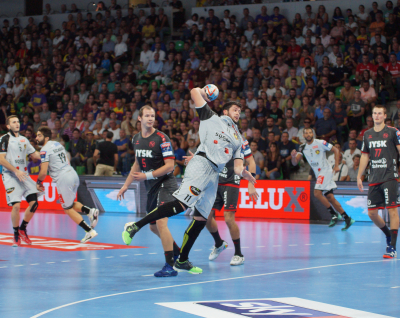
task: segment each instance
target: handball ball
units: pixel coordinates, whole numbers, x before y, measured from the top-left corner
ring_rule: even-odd
[[[219,90],[216,86],[212,84],[208,84],[203,88],[209,100],[211,101],[215,100],[218,96],[219,94]]]

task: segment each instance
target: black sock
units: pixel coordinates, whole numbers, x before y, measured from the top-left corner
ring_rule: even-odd
[[[13,227],[14,233],[14,237],[17,238],[19,237],[19,232],[18,234],[19,228],[20,227]]]
[[[233,240],[234,245],[235,249],[235,253],[234,255],[240,256],[242,257],[243,255],[241,253],[240,238],[236,240]]]
[[[173,245],[173,253],[175,256],[179,256],[180,252],[180,248],[174,240]]]
[[[394,230],[390,230],[391,234],[391,246],[395,248],[396,250],[397,237],[398,233],[398,229],[392,229]]]
[[[139,221],[134,224],[139,227],[139,229],[153,221],[157,221],[157,220],[165,217],[169,217],[183,212],[184,210],[182,206],[178,200],[168,202],[158,207],[152,211]]]
[[[336,216],[336,213],[332,207],[331,205],[328,209],[328,210],[332,216]]]
[[[20,226],[20,230],[24,230],[22,231],[26,230],[26,226],[27,226],[29,222],[27,222],[24,220],[23,220]]]
[[[166,251],[164,252],[166,263],[169,264],[171,266],[175,265],[174,264],[174,252],[172,251]]]
[[[220,247],[223,243],[223,241],[220,236],[218,230],[216,232],[212,233],[210,232],[213,237],[215,241],[215,246],[216,248]]]
[[[205,226],[206,225],[206,221],[200,221],[193,219],[191,223],[189,225],[185,232],[183,241],[182,246],[180,251],[180,255],[179,262],[184,262],[188,260],[188,256],[191,249],[198,236]]]
[[[349,217],[345,211],[343,214],[340,215],[346,220],[350,218]]]
[[[90,209],[90,208],[86,206],[82,206],[82,210],[81,208],[83,214],[87,215],[88,213],[89,215]]]
[[[79,224],[79,226],[83,228],[86,232],[88,232],[92,229],[91,228],[83,219]]]
[[[384,227],[380,228],[385,235],[386,237],[390,237],[391,235],[389,228],[388,228],[386,224]]]

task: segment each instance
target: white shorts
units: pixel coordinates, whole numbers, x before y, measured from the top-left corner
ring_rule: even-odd
[[[7,205],[12,206],[12,204],[22,202],[22,197],[26,197],[25,198],[31,194],[39,193],[36,187],[36,183],[28,176],[26,180],[22,182],[15,176],[5,172],[2,176],[3,183],[6,190]]]
[[[58,177],[56,182],[59,200],[63,209],[67,210],[72,208],[75,200],[77,191],[80,183],[78,175],[72,167],[70,170],[63,174]]]
[[[324,192],[324,193],[337,188],[337,187],[336,183],[332,180],[333,178],[333,171],[331,170],[329,171],[320,171],[319,175],[316,178],[315,190],[320,190]]]
[[[215,166],[207,159],[201,156],[195,155],[186,168],[183,180],[178,190],[173,193],[174,197],[191,208],[196,208],[203,217],[207,219],[214,204],[218,187],[219,174],[216,166]]]

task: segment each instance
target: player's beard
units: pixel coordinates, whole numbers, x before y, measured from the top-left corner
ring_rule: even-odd
[[[314,141],[313,140],[313,138],[315,137],[311,136],[310,138],[306,138],[305,136],[305,140],[308,142]]]
[[[37,143],[39,146],[43,146],[45,142],[44,138],[42,141],[37,141]]]

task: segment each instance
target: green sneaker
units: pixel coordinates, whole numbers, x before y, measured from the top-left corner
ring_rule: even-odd
[[[202,269],[197,267],[193,266],[193,264],[187,260],[184,262],[182,262],[182,263],[177,260],[174,265],[173,268],[178,272],[187,272],[191,274],[200,274],[204,271]]]
[[[346,224],[344,228],[340,229],[343,231],[346,231],[350,226],[356,222],[355,220],[350,217],[346,220],[345,219],[345,224]]]
[[[338,217],[335,215],[333,215],[330,222],[328,226],[330,227],[334,227],[337,223],[338,221]]]
[[[126,245],[130,245],[132,241],[133,236],[139,231],[139,229],[135,224],[134,222],[128,222],[130,223],[126,223],[124,227],[124,231],[122,233],[122,238],[123,240]]]

